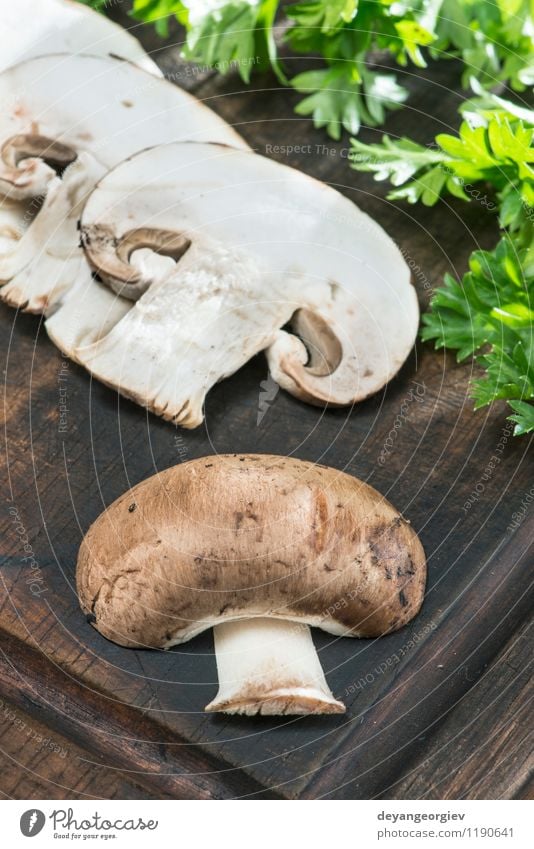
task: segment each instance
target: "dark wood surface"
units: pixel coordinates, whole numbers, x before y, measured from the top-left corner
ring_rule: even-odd
[[[64,374],[68,406],[66,433],[59,432],[59,383],[63,360],[36,319],[0,306],[4,376],[6,481],[1,526],[0,690],[0,791],[8,798],[106,798],[522,798],[531,794],[528,737],[530,712],[528,616],[531,606],[533,503],[522,508],[533,482],[528,438],[512,439],[501,403],[474,415],[467,393],[472,366],[455,364],[454,357],[421,344],[388,389],[352,410],[318,411],[280,392],[258,426],[258,398],[267,370],[262,355],[209,393],[205,426],[193,432],[177,430],[118,397],[71,363]],[[314,638],[333,693],[348,704],[342,717],[257,719],[207,715],[201,710],[216,691],[216,670],[210,633],[170,652],[132,651],[108,643],[87,625],[78,607],[74,585],[76,555],[82,535],[107,503],[155,471],[208,453],[249,452],[285,453],[331,465],[365,479],[392,500],[419,532],[429,559],[429,588],[421,615],[403,631],[378,640],[338,639],[316,631]],[[422,308],[445,271],[462,272],[471,249],[495,243],[497,226],[485,208],[452,200],[429,210],[385,201],[386,188],[347,168],[347,139],[335,144],[292,111],[296,96],[264,77],[247,90],[234,75],[223,79],[209,72],[190,73],[179,61],[177,44],[160,42],[148,29],[136,29],[163,69],[234,125],[254,148],[331,183],[375,217],[397,241],[413,266]],[[405,76],[412,93],[408,106],[388,119],[386,131],[430,141],[436,132],[456,125],[456,109],[461,100],[458,67],[444,62],[428,72]],[[37,585],[32,588],[17,516],[39,567]],[[404,417],[383,465],[377,461],[400,414]],[[311,153],[285,155],[272,146],[311,144]],[[363,130],[362,140],[378,139],[377,131]]]

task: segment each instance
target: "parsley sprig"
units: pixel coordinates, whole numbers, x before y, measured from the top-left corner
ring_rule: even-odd
[[[436,348],[446,347],[456,350],[459,362],[473,355],[485,370],[485,376],[475,380],[471,386],[476,410],[498,399],[505,399],[515,413],[509,418],[516,423],[514,433],[518,435],[534,430],[534,304],[534,263],[528,268],[524,251],[519,253],[509,236],[504,236],[493,252],[476,251],[471,255],[469,272],[465,274],[460,285],[450,274],[445,276],[444,284],[435,292],[430,311],[423,316],[422,339],[434,341]]]
[[[500,210],[500,225],[516,235],[519,243],[524,244],[533,238],[534,204],[534,113],[522,108],[523,120],[501,106],[497,108],[470,113],[471,121],[464,120],[457,136],[439,133],[431,147],[425,147],[405,138],[394,140],[385,135],[380,144],[367,145],[356,139],[351,139],[351,162],[355,170],[373,172],[377,180],[389,180],[395,188],[387,196],[391,199],[405,199],[411,203],[421,202],[428,207],[434,205],[445,192],[468,201],[474,194],[473,183],[490,183],[496,194],[496,201]],[[475,197],[481,198],[478,190]]]
[[[355,136],[362,125],[377,126],[383,124],[389,110],[398,109],[408,97],[408,91],[398,82],[394,71],[384,70],[384,54],[401,66],[425,67],[429,58],[458,57],[464,62],[464,82],[467,88],[471,76],[476,75],[484,89],[505,80],[518,91],[534,82],[533,8],[531,0],[361,0],[305,0],[288,5],[274,0],[132,0],[134,17],[153,23],[162,35],[166,35],[169,17],[174,17],[187,28],[184,55],[187,59],[213,67],[225,74],[233,65],[247,84],[253,71],[271,67],[282,84],[291,86],[304,96],[295,109],[298,114],[312,117],[315,126],[325,128],[332,137],[340,138],[343,128]],[[314,57],[314,68],[298,74],[290,79],[279,54],[277,43],[285,43],[294,53]]]
[[[393,140],[385,135],[381,144],[367,145],[352,139],[352,165],[356,170],[372,172],[377,180],[389,180],[394,187],[387,197],[433,206],[443,194],[448,193],[467,201],[480,197],[478,186],[491,185],[495,201],[484,205],[497,209],[503,236],[493,251],[475,251],[470,258],[470,268],[460,283],[448,274],[432,299],[430,310],[423,318],[422,339],[434,342],[436,347],[456,349],[458,361],[474,356],[485,371],[484,377],[473,381],[472,393],[477,409],[498,399],[506,400],[514,413],[508,417],[515,423],[514,434],[521,435],[534,429],[534,113],[488,93],[471,102],[464,109],[464,120],[457,135],[439,134],[433,146],[426,148],[407,139]]]

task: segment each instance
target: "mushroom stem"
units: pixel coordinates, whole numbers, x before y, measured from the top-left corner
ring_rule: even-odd
[[[328,686],[308,628],[303,624],[268,618],[254,618],[222,623],[214,627],[215,648],[219,681],[219,690],[215,699],[205,707],[205,711],[247,715],[316,714],[343,713],[346,706],[334,698]]]

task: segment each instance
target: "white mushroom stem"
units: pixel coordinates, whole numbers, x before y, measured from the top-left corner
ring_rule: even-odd
[[[291,317],[292,308],[281,295],[282,283],[271,282],[252,258],[236,248],[226,248],[223,244],[195,234],[195,241],[169,274],[147,286],[138,269],[121,261],[113,265],[114,274],[126,264],[125,275],[131,268],[132,280],[146,290],[107,334],[95,342],[70,349],[62,341],[60,324],[67,328],[71,322],[63,319],[63,306],[54,316],[54,329],[47,324],[47,330],[63,351],[90,370],[95,377],[167,419],[188,428],[197,427],[203,421],[203,406],[206,394],[215,383],[233,373],[252,357],[271,343],[278,327]],[[97,230],[89,233],[92,260],[97,267],[104,254],[102,278],[109,282],[106,273],[113,266],[104,247],[105,239]],[[176,237],[177,246],[191,240],[186,233]],[[117,296],[109,291],[109,302],[117,302]],[[149,263],[149,274],[153,273],[155,263]],[[133,284],[124,281],[123,288]]]
[[[215,648],[219,682],[219,690],[215,699],[206,706],[205,711],[250,715],[315,714],[344,713],[345,705],[334,698],[328,686],[307,625],[268,618],[253,618],[245,620],[225,622],[214,627]]]

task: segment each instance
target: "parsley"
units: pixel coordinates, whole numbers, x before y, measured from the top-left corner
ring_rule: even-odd
[[[105,7],[110,0],[79,0],[82,4],[91,6],[95,9],[100,11],[100,10],[104,11]]]
[[[285,7],[277,0],[132,0],[134,17],[154,24],[160,34],[166,34],[168,19],[174,17],[187,28],[184,56],[191,61],[212,67],[223,73],[235,66],[247,84],[253,71],[271,67],[282,84],[291,86],[304,96],[296,108],[298,114],[311,116],[316,127],[324,127],[333,138],[340,138],[343,128],[354,135],[362,125],[377,126],[383,123],[389,110],[400,108],[408,95],[392,71],[385,72],[372,61],[377,51],[385,52],[401,66],[425,67],[429,58],[459,57],[464,65],[463,81],[467,88],[471,76],[476,76],[485,89],[500,81],[509,81],[513,88],[520,91],[534,82],[534,26],[531,0],[394,0],[304,0]],[[280,23],[280,39],[295,53],[316,57],[319,67],[305,71],[288,80],[275,40],[275,19]]]
[[[517,235],[518,243],[525,244],[532,240],[534,232],[534,113],[522,108],[520,118],[503,108],[506,101],[498,99],[497,109],[479,111],[475,122],[463,121],[457,136],[442,133],[436,137],[434,146],[428,148],[404,138],[396,141],[384,135],[381,144],[366,145],[355,139],[351,139],[351,163],[355,170],[373,172],[377,180],[389,180],[396,188],[388,194],[388,199],[405,199],[412,204],[421,201],[426,206],[433,206],[442,194],[449,193],[468,201],[474,194],[480,199],[480,192],[472,192],[473,183],[491,183],[496,194],[496,204],[500,210],[500,225]],[[466,187],[472,194],[466,194]]]
[[[352,139],[351,165],[357,170],[372,172],[377,180],[389,180],[394,187],[387,197],[432,206],[446,192],[468,201],[481,195],[475,185],[491,184],[495,201],[485,204],[498,210],[503,236],[493,252],[475,251],[470,258],[470,269],[460,283],[448,274],[433,297],[429,313],[423,316],[422,339],[435,342],[436,348],[456,349],[458,361],[474,355],[486,374],[472,384],[472,395],[477,409],[498,399],[506,400],[514,413],[509,417],[515,424],[514,434],[521,435],[534,429],[534,113],[491,94],[484,94],[478,89],[479,98],[467,103],[463,111],[465,119],[457,136],[442,134],[436,137],[434,146],[427,148],[407,139],[393,140],[386,135],[380,145],[367,145]]]
[[[529,269],[525,263],[526,255],[518,254],[511,238],[506,235],[492,252],[476,251],[471,255],[470,268],[460,284],[447,274],[443,286],[438,289],[432,301],[430,312],[423,316],[422,339],[434,341],[436,348],[446,347],[457,350],[457,359],[461,361],[474,354],[478,362],[485,370],[485,376],[473,382],[472,393],[477,409],[498,399],[506,399],[515,413],[509,418],[516,423],[514,434],[519,435],[534,430],[534,308],[534,263]]]
[[[436,40],[429,49],[435,59],[445,55],[460,58],[464,65],[463,86],[468,89],[471,76],[477,78],[485,88],[493,86],[498,82],[508,82],[515,91],[522,91],[534,84],[533,8],[530,0],[465,0],[445,0],[441,5]]]
[[[154,24],[156,31],[160,36],[165,37],[168,35],[168,22],[170,17],[174,17],[183,25],[188,25],[188,10],[185,4],[176,0],[133,0],[133,7],[132,14],[137,18],[145,22]]]

